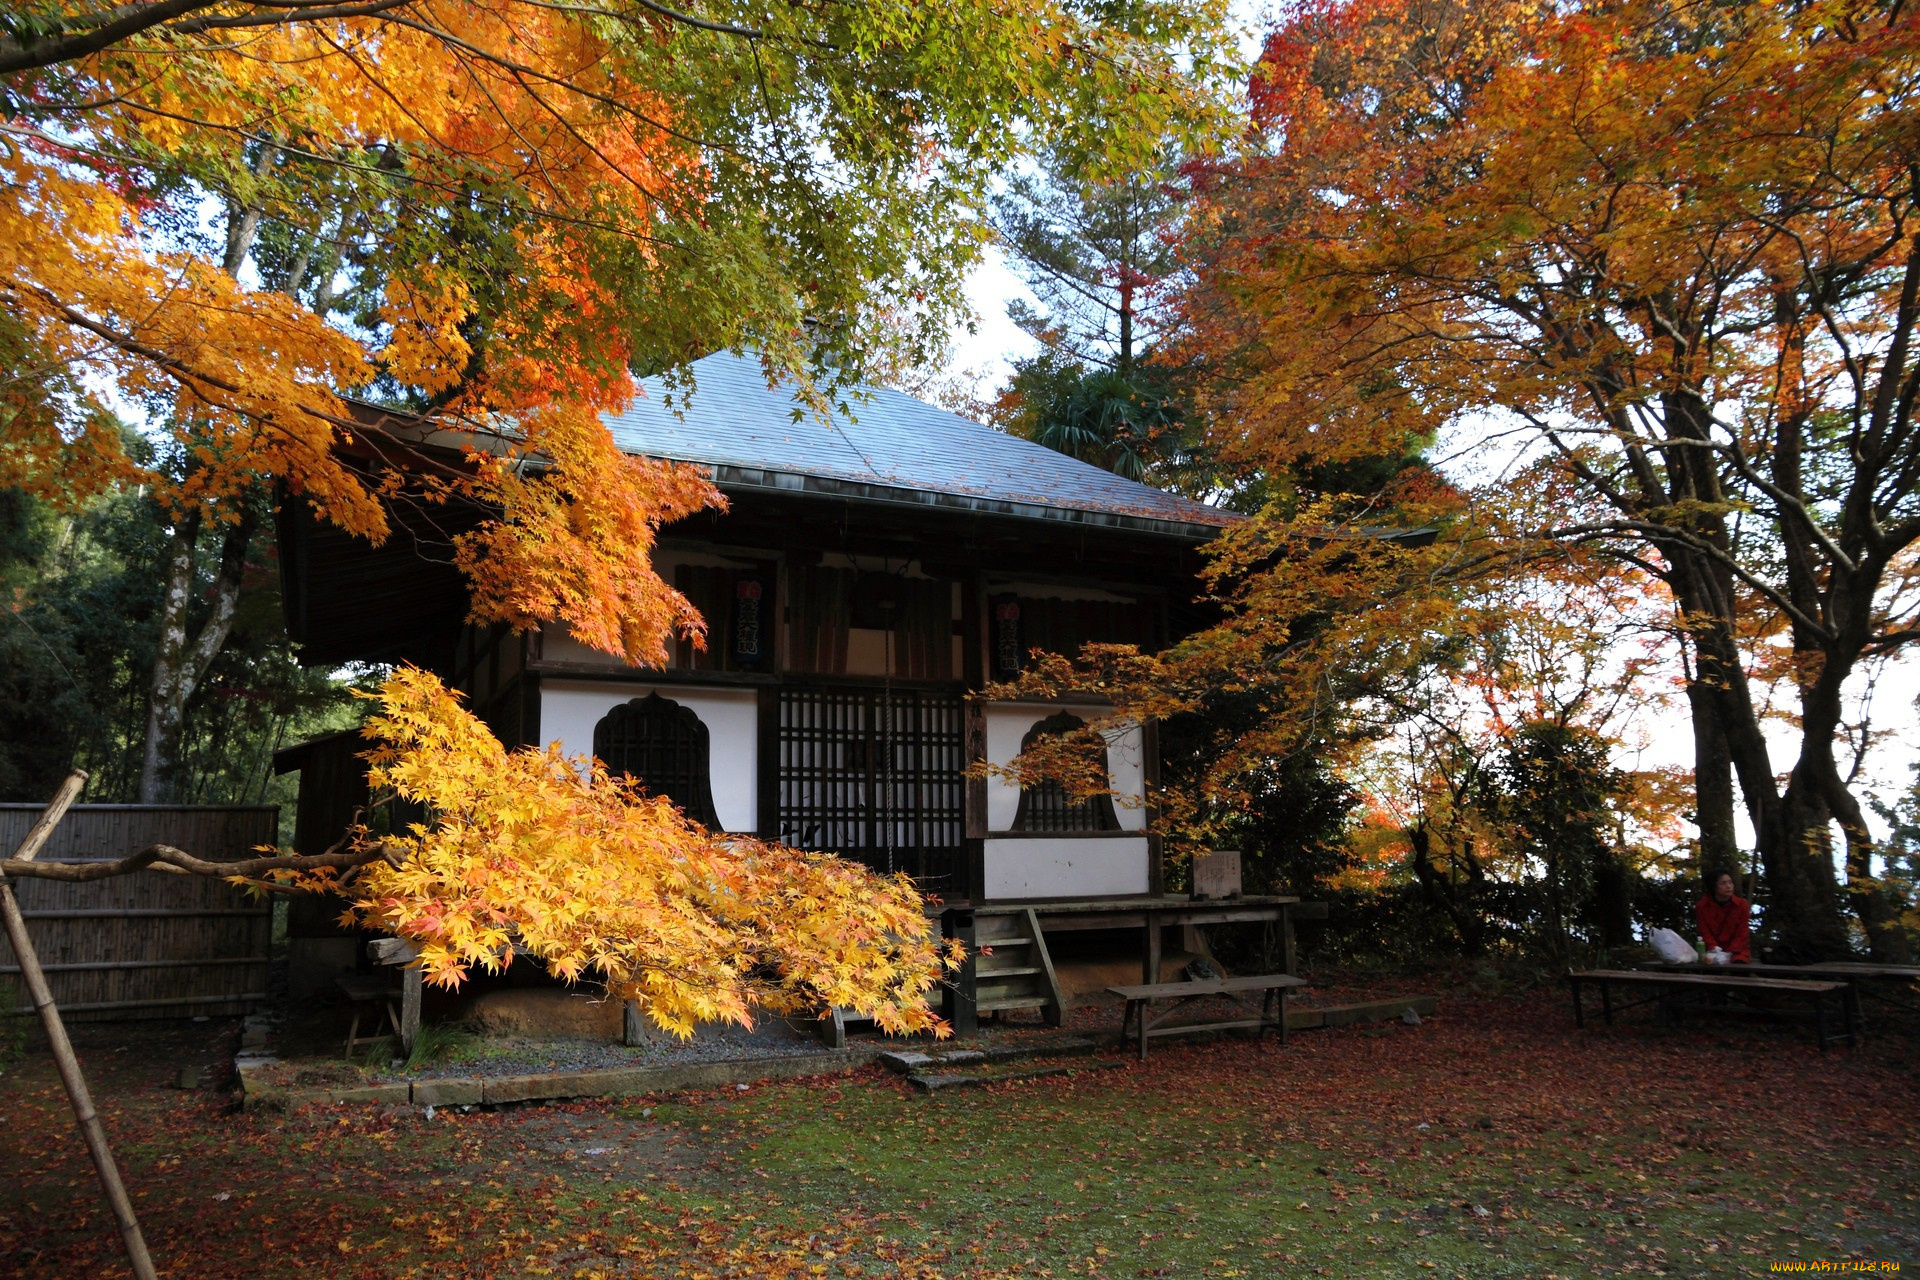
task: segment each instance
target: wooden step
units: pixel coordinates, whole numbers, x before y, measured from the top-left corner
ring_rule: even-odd
[[[1064,1004],[1036,913],[1030,907],[979,914],[977,918],[971,959],[974,1008],[980,1014],[1033,1009],[1041,1010],[1049,1025],[1061,1026],[1064,1016]],[[1001,948],[1006,949],[1005,959],[1012,963],[999,963]]]

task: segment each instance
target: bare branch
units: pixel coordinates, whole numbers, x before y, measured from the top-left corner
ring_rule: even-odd
[[[91,862],[42,862],[11,858],[0,862],[0,875],[72,882],[85,882],[115,878],[144,870],[166,868],[196,875],[224,878],[254,878],[275,871],[305,872],[329,869],[350,870],[386,858],[393,852],[386,844],[356,851],[339,849],[316,855],[277,854],[232,861],[208,861],[171,846],[156,843],[119,860]]]
[[[0,76],[38,69],[103,51],[119,41],[199,10],[215,7],[219,0],[160,0],[156,3],[128,5],[84,18],[77,16],[65,23],[63,33],[23,41],[11,36],[0,37]]]

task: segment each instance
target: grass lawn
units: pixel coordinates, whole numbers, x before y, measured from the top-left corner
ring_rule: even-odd
[[[1297,1033],[1283,1052],[1274,1040],[1157,1044],[1150,1064],[921,1098],[880,1072],[714,1093],[457,1114],[339,1107],[282,1118],[227,1115],[213,1095],[166,1089],[181,1064],[214,1057],[207,1031],[94,1035],[85,1060],[162,1272],[175,1277],[617,1277],[1414,1276],[1767,1275],[1775,1262],[1869,1260],[1920,1271],[1920,1128],[1911,1040],[1886,1036],[1820,1055],[1798,1029],[1731,1022],[1667,1029],[1646,1022],[1576,1033],[1562,994],[1482,999],[1442,989],[1441,1015],[1422,1024]],[[78,1277],[126,1274],[51,1065],[33,1055],[7,1075],[7,1125],[0,1132],[0,1276]]]

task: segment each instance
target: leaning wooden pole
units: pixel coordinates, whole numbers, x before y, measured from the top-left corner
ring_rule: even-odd
[[[49,1040],[60,1075],[123,1238],[125,1249],[136,1280],[156,1280],[155,1269],[76,1057],[29,936],[24,919],[7,878],[0,873],[0,912],[25,985]],[[16,860],[29,861],[36,856],[86,783],[87,774],[77,770],[69,776],[13,856]]]

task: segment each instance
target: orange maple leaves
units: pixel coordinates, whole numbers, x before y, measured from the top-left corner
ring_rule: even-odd
[[[622,308],[603,267],[612,240],[643,259],[658,197],[698,198],[700,160],[656,96],[609,70],[611,46],[600,25],[555,6],[413,1],[382,15],[295,23],[223,21],[157,29],[23,82],[38,105],[78,98],[60,132],[16,120],[0,125],[0,296],[19,325],[28,360],[143,409],[173,444],[153,466],[129,458],[110,416],[22,396],[5,444],[12,474],[44,495],[79,502],[114,484],[145,484],[175,511],[232,520],[245,496],[276,482],[346,531],[379,540],[388,528],[379,487],[335,453],[340,439],[376,433],[345,397],[379,378],[430,405],[432,422],[473,431],[487,442],[451,480],[441,475],[430,498],[478,502],[500,513],[462,548],[463,565],[476,575],[476,620],[527,626],[551,617],[573,624],[585,640],[635,662],[661,659],[665,634],[698,627],[693,612],[648,569],[653,528],[716,498],[693,472],[621,458],[595,416],[632,398]],[[248,266],[248,248],[262,218],[305,229],[339,278],[369,271],[382,301],[370,320],[346,324]],[[180,189],[230,192],[226,250],[179,224]],[[339,210],[302,206],[317,190],[285,175],[329,171]],[[398,219],[382,238],[366,227]]]

